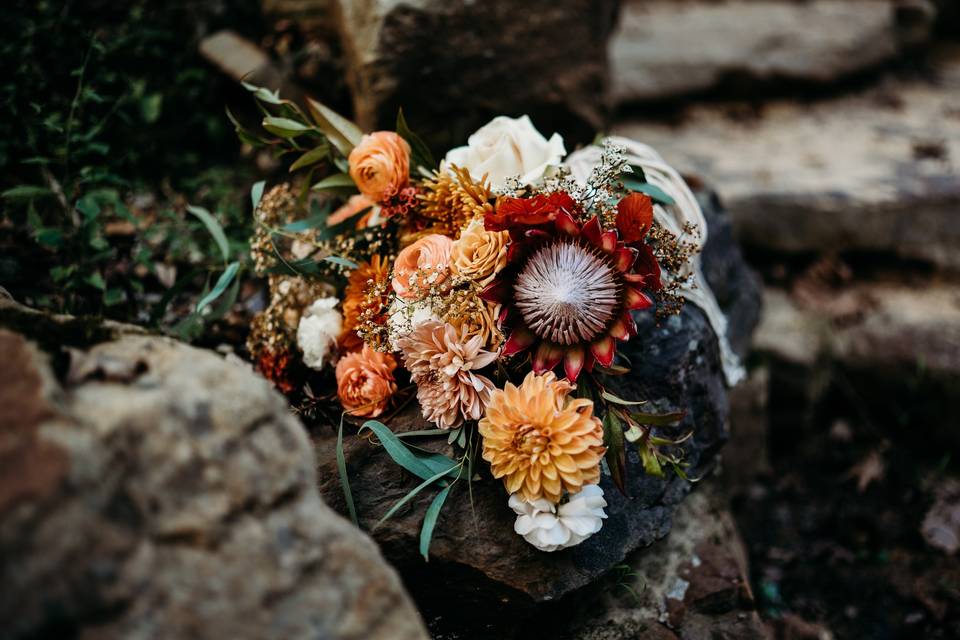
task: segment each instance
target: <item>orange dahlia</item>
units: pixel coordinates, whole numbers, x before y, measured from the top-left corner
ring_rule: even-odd
[[[341,348],[345,351],[353,351],[360,348],[362,341],[356,332],[365,312],[372,309],[375,313],[385,301],[369,294],[372,285],[383,283],[389,281],[390,266],[389,262],[378,255],[374,255],[369,262],[360,264],[349,276],[342,305],[343,313],[343,326],[339,341]]]
[[[567,194],[557,193],[537,198],[503,198],[496,213],[486,219],[487,229],[509,229],[511,236],[506,266],[480,295],[485,299],[503,305],[499,322],[508,338],[502,355],[512,355],[531,348],[533,370],[538,373],[550,371],[563,362],[566,376],[574,382],[582,369],[591,370],[595,361],[608,367],[614,359],[617,340],[625,341],[637,333],[631,311],[649,308],[654,302],[641,290],[659,287],[659,268],[648,246],[642,242],[624,244],[615,230],[604,231],[596,215],[582,224],[576,220],[583,214],[578,205]]]
[[[564,380],[558,380],[551,371],[541,375],[530,372],[519,387],[507,382],[503,390],[494,390],[478,427],[483,439],[483,458],[490,463],[494,477],[502,478],[509,494],[519,493],[525,501],[545,499],[556,505],[565,491],[572,494],[580,491],[584,486],[599,483],[600,463],[605,453],[602,424],[593,414],[593,403],[588,399],[576,399],[568,397],[574,386]]]

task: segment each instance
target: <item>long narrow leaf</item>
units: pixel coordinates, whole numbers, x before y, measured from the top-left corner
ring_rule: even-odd
[[[607,391],[603,391],[601,395],[606,401],[612,402],[616,404],[627,406],[634,406],[639,405],[646,404],[646,401],[628,401],[621,398]]]
[[[447,474],[446,470],[429,477],[399,500],[380,518],[374,527],[376,529],[397,512],[401,508],[428,486],[439,480]]]
[[[258,207],[263,195],[265,185],[265,181],[258,181],[252,186],[251,191],[251,195],[252,207],[255,212]]]
[[[218,298],[230,284],[234,278],[239,268],[239,262],[234,262],[230,263],[221,275],[213,288],[197,305],[196,312],[201,313],[205,307]]]
[[[425,561],[429,561],[429,549],[436,523],[443,505],[453,485],[451,484],[441,490],[433,500],[427,510],[425,515],[420,534],[420,553],[424,557]]]
[[[355,124],[321,103],[308,97],[308,106],[318,127],[345,158],[360,141],[362,137],[362,132]]]
[[[343,448],[343,414],[342,414],[338,432],[336,451],[336,458],[338,471],[342,488],[350,517],[355,526],[359,526],[358,520],[347,473],[344,453]]]
[[[359,265],[351,260],[338,256],[327,256],[323,258],[323,260],[351,269],[357,269]]]
[[[675,201],[672,197],[660,188],[653,184],[639,181],[629,176],[631,174],[622,174],[621,179],[625,187],[632,191],[643,193],[651,197],[655,201],[661,204],[668,205],[674,205]]]
[[[186,208],[188,212],[198,218],[205,226],[219,247],[225,263],[229,258],[229,245],[223,230],[219,223],[210,212],[203,207],[188,205]]]
[[[303,154],[295,161],[290,166],[289,171],[294,172],[301,168],[313,165],[321,161],[329,154],[330,150],[329,144],[322,142],[312,149]]]
[[[348,188],[355,189],[356,187],[352,178],[347,173],[340,173],[331,175],[323,179],[311,186],[311,190],[318,191],[332,189],[337,189]]]
[[[396,126],[396,133],[402,137],[410,145],[411,151],[411,167],[415,169],[422,167],[429,171],[435,169],[437,165],[429,148],[418,135],[411,131],[404,117],[402,109],[398,111]]]
[[[408,471],[423,479],[431,478],[436,473],[427,462],[417,456],[385,425],[379,421],[369,420],[362,425],[360,432],[366,429],[373,431],[384,447],[386,451],[395,462]],[[449,473],[449,469],[444,473]]]

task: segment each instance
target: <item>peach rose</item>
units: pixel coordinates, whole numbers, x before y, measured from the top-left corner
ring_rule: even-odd
[[[351,353],[341,359],[336,366],[335,372],[338,389],[338,396],[346,412],[351,415],[367,417],[376,417],[382,414],[397,388],[393,373],[397,365],[392,355],[375,351],[365,344],[360,351]]]
[[[507,245],[510,237],[509,233],[504,231],[486,231],[483,219],[475,218],[462,230],[460,237],[454,242],[451,254],[451,272],[474,281],[483,286],[489,284],[498,272],[506,266]]]
[[[442,234],[432,234],[423,237],[401,251],[394,262],[394,274],[392,285],[397,295],[405,299],[414,300],[432,285],[444,282],[449,274],[450,258],[454,240]]]
[[[350,197],[345,204],[328,216],[327,221],[327,226],[335,226],[355,216],[365,209],[370,209],[372,210],[357,218],[356,227],[358,229],[364,228],[371,212],[376,205],[371,199],[362,194],[357,194]]]
[[[375,202],[381,203],[387,201],[407,185],[409,178],[409,168],[410,146],[404,139],[394,132],[379,131],[363,136],[360,143],[351,152],[348,157],[349,173],[360,192]]]

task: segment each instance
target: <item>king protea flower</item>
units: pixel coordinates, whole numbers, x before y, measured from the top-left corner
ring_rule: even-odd
[[[653,301],[641,290],[659,285],[659,268],[648,246],[638,241],[634,247],[623,244],[615,230],[603,231],[597,216],[582,224],[576,221],[580,213],[579,206],[566,193],[530,198],[504,198],[496,213],[487,217],[487,228],[509,229],[511,236],[506,266],[480,295],[486,299],[503,305],[500,319],[501,327],[508,336],[502,355],[512,355],[531,348],[533,370],[538,373],[551,371],[562,362],[568,380],[575,381],[583,368],[591,370],[595,361],[607,367],[613,362],[618,340],[625,341],[637,333],[630,311],[652,307]]]

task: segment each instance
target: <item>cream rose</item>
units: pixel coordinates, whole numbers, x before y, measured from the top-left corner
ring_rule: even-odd
[[[562,137],[556,133],[548,140],[534,127],[529,117],[525,115],[519,118],[499,116],[470,136],[467,145],[450,150],[444,160],[444,166],[452,164],[468,169],[472,177],[479,180],[486,173],[494,191],[504,187],[508,179],[518,177],[522,184],[534,184],[541,180],[549,166],[558,165],[566,153]]]
[[[475,218],[463,230],[460,236],[453,244],[451,251],[450,269],[453,274],[462,276],[485,286],[491,282],[495,276],[506,264],[507,245],[510,237],[508,232],[486,230],[483,219]]]

